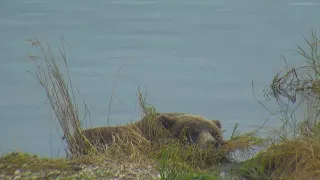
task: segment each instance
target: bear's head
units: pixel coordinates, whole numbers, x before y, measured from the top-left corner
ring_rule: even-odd
[[[219,120],[207,120],[200,116],[191,115],[187,114],[172,116],[164,114],[161,114],[156,117],[156,121],[160,121],[162,126],[171,134],[172,138],[180,139],[189,144],[193,144],[198,145],[201,149],[206,148],[210,145],[212,145],[216,148],[221,146],[224,143],[223,140],[221,128],[221,124]]]

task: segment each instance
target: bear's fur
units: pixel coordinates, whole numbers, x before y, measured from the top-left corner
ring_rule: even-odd
[[[147,115],[141,120],[131,124],[127,125],[112,127],[103,127],[91,128],[83,130],[82,131],[83,134],[91,144],[101,146],[109,145],[115,143],[124,138],[130,139],[137,138],[145,138],[146,140],[155,141],[173,139],[178,139],[183,140],[182,142],[189,144],[194,144],[199,145],[200,148],[205,148],[209,144],[215,144],[215,147],[219,147],[224,143],[223,140],[221,128],[221,124],[219,120],[207,120],[201,116],[193,115],[182,113],[157,113],[153,115]],[[79,135],[76,135],[75,138],[79,142]]]

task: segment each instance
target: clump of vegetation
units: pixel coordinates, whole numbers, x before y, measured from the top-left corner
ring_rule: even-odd
[[[301,67],[288,69],[283,75],[277,74],[274,78],[267,92],[268,100],[274,98],[280,107],[282,114],[278,117],[282,125],[279,131],[273,131],[277,133],[277,136],[270,137],[271,145],[251,159],[243,163],[241,167],[235,171],[248,178],[259,179],[319,179],[320,157],[318,154],[320,153],[319,128],[319,109],[320,85],[319,80],[320,66],[320,54],[318,50],[318,45],[320,42],[313,30],[310,42],[306,37],[305,39],[311,52],[309,52],[298,46],[298,53],[305,59],[306,65]],[[303,119],[296,118],[295,114],[297,110],[302,108],[305,113]],[[289,108],[290,105],[295,105],[295,107],[290,113]]]
[[[320,150],[319,142],[313,141],[310,139],[305,140],[287,140],[269,147],[266,151],[259,154],[254,158],[255,164],[259,164],[262,168],[264,176],[271,177],[278,179],[298,179],[302,178],[309,179],[320,178],[320,173],[317,171],[320,167],[320,158],[319,154]]]
[[[60,54],[67,69],[68,77],[69,81],[66,81],[59,67],[48,43],[47,44],[47,49],[37,40],[30,40],[33,46],[39,47],[42,57],[36,56],[29,53],[29,57],[35,64],[37,68],[37,72],[35,74],[40,84],[45,91],[48,100],[51,107],[54,112],[59,123],[63,131],[64,136],[63,139],[65,139],[67,143],[67,155],[74,156],[79,154],[78,150],[79,148],[73,137],[73,134],[81,134],[81,124],[79,116],[78,108],[75,101],[75,97],[74,90],[72,85],[67,62],[66,55],[64,51],[60,50]],[[91,149],[95,150],[94,146],[91,145]],[[43,60],[45,61],[39,61],[39,59]]]

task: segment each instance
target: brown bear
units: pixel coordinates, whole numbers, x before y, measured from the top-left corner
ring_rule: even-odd
[[[91,144],[101,146],[111,145],[109,144],[115,143],[124,138],[130,139],[135,138],[144,138],[151,141],[157,141],[163,139],[178,139],[183,140],[184,143],[197,145],[201,148],[206,148],[208,144],[214,144],[215,147],[220,147],[224,143],[223,140],[221,128],[221,124],[219,120],[206,120],[204,117],[200,116],[182,113],[158,113],[147,115],[141,120],[131,124],[127,125],[111,127],[99,127],[82,130],[83,134]],[[75,136],[75,138],[79,144],[79,134]]]

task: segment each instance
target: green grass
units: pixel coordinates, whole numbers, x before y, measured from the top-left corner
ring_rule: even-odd
[[[88,174],[82,172],[83,166],[93,164],[98,165],[102,162],[91,160],[85,157],[78,159],[69,160],[65,158],[53,158],[39,157],[38,155],[19,152],[12,152],[4,155],[0,158],[0,173],[2,176],[0,179],[5,178],[14,178],[19,179],[18,177],[25,179],[44,179],[42,178],[50,179],[54,179],[58,178],[65,179],[75,179],[79,177],[93,177]],[[107,169],[103,172],[105,178],[112,175]]]
[[[127,179],[155,179],[156,173],[149,171],[145,171],[146,167],[135,164],[131,160],[123,161],[119,161],[115,159],[106,159],[106,157],[100,156],[82,156],[74,159],[58,158],[48,158],[42,157],[32,154],[17,152],[11,152],[0,157],[0,179],[59,179],[64,180],[89,179],[110,179],[114,178]]]
[[[25,153],[15,152],[10,153],[6,154],[0,158],[1,170],[7,172],[11,172],[11,173],[18,169],[22,169],[27,168],[30,170],[35,171],[39,171],[43,169],[47,169],[68,170],[72,170],[71,163],[72,162],[68,161],[64,158],[59,158],[55,159],[51,158],[40,158],[36,155],[33,155]]]
[[[198,173],[191,167],[180,161],[174,160],[170,160],[169,158],[169,154],[168,150],[164,150],[162,154],[160,161],[160,166],[159,164],[158,169],[160,173],[160,178],[163,179],[174,179],[172,180],[181,179],[195,179],[200,180],[213,179],[217,179],[217,175],[213,174]]]

